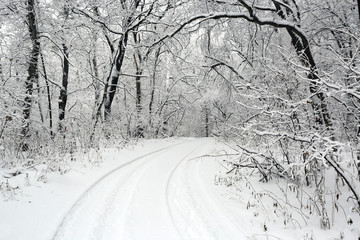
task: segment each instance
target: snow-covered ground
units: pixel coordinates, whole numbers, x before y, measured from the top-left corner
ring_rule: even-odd
[[[184,139],[149,140],[121,149],[103,149],[98,153],[88,153],[87,157],[75,162],[69,162],[64,175],[60,171],[43,173],[40,165],[14,177],[4,179],[5,172],[0,173],[0,182],[8,185],[8,191],[3,187],[0,196],[0,240],[67,240],[104,239],[163,240],[217,239],[221,240],[244,239],[342,239],[356,239],[360,236],[359,217],[353,216],[354,224],[350,225],[340,219],[338,223],[335,219],[331,230],[321,230],[317,218],[302,219],[306,214],[301,215],[290,209],[284,210],[279,198],[279,205],[273,203],[277,196],[265,197],[261,200],[265,187],[275,189],[279,187],[276,182],[265,185],[246,177],[226,179],[224,174],[223,157],[210,157],[209,155],[221,155],[226,147],[213,139]],[[287,196],[291,198],[291,192]]]

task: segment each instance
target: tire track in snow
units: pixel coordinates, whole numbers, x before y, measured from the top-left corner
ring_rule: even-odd
[[[166,187],[166,202],[168,211],[172,222],[179,236],[183,239],[183,234],[180,230],[175,220],[174,214],[170,206],[170,182],[172,181],[172,177],[173,179],[175,173],[183,162],[188,159],[189,156],[198,150],[201,146],[199,146],[189,153],[177,163],[177,164],[173,169],[170,174],[170,175],[167,180]]]
[[[208,239],[208,240],[212,239],[219,240],[219,238],[214,230],[215,229],[204,216],[203,212],[201,212],[196,200],[197,194],[191,194],[191,189],[189,180],[192,178],[188,174],[185,178],[184,172],[186,172],[190,169],[186,166],[189,162],[189,161],[182,165],[183,161],[182,161],[173,172],[172,176],[176,173],[182,174],[179,177],[184,185],[183,189],[177,189],[177,193],[174,193],[176,199],[177,196],[181,196],[186,201],[180,201],[174,202],[174,208],[178,207],[178,215],[181,215],[182,225],[177,227],[178,232],[179,232],[183,239]],[[169,209],[171,209],[170,199],[168,198]],[[175,214],[173,211],[172,216],[173,220]],[[168,193],[170,190],[170,182],[169,184]],[[181,232],[180,227],[184,227]],[[179,169],[180,165],[184,168]],[[193,221],[197,224],[194,226]],[[180,172],[176,172],[176,170],[180,170]],[[202,147],[201,145],[198,149]],[[171,194],[169,193],[168,196]],[[195,161],[195,159],[192,160]]]
[[[172,218],[176,219],[174,224],[178,224],[177,229],[183,240],[203,239],[224,240],[222,239],[233,240],[244,239],[247,237],[242,234],[241,226],[235,226],[232,220],[220,202],[217,195],[209,185],[213,178],[203,172],[208,170],[207,165],[202,158],[180,162],[173,173],[169,184],[168,193],[168,203],[170,211],[172,211]],[[204,151],[208,150],[205,144],[204,146]],[[201,152],[200,153],[205,154],[208,152]]]
[[[159,240],[166,239],[182,239],[174,219],[167,203],[168,199],[168,186],[172,175],[178,166],[199,148],[203,141],[199,144],[199,139],[194,143],[189,143],[183,145],[182,148],[177,148],[172,152],[162,152],[160,156],[154,161],[152,161],[151,166],[144,174],[142,180],[138,182],[138,186],[134,188],[137,191],[132,195],[131,204],[127,209],[127,217],[124,223],[123,239],[127,240],[128,239],[155,239]]]
[[[126,208],[129,204],[126,199],[122,199],[126,193],[130,191],[134,188],[133,185],[129,184],[129,180],[138,173],[137,169],[140,164],[143,167],[149,165],[149,161],[142,162],[148,158],[143,158],[133,164],[138,164],[136,165],[132,165],[133,167],[128,170],[128,172],[121,176],[118,180],[115,187],[115,192],[111,191],[111,194],[106,198],[106,202],[103,204],[104,210],[97,220],[96,225],[93,230],[93,232],[97,237],[94,239],[109,239],[114,237],[112,226],[116,226],[117,219],[121,216],[121,209],[119,209],[119,202],[122,202],[121,208]],[[141,180],[139,178],[136,183]],[[134,171],[133,168],[137,168]],[[114,217],[116,219],[110,219]]]
[[[154,160],[154,157],[162,153],[158,152],[156,155],[152,155],[150,159],[144,158],[142,159],[147,161],[143,162],[139,162],[139,166],[136,166],[136,169],[132,171],[129,178],[126,178],[126,184],[119,184],[119,193],[121,187],[125,187],[125,191],[121,195],[116,201],[114,205],[116,207],[114,213],[112,211],[113,219],[106,218],[108,224],[106,225],[107,231],[103,229],[101,230],[107,234],[98,239],[103,239],[107,240],[111,239],[118,240],[124,233],[124,223],[126,220],[127,214],[126,214],[134,196],[137,188],[142,179],[142,178],[133,175],[143,176],[144,174],[149,168]],[[130,178],[134,176],[134,180]],[[118,209],[120,206],[121,210]]]
[[[228,214],[226,214],[218,196],[210,189],[208,184],[205,184],[201,175],[201,159],[192,162],[190,167],[188,169],[191,171],[186,171],[187,177],[186,177],[188,186],[189,194],[192,199],[193,204],[198,205],[196,207],[201,214],[204,221],[209,229],[221,229],[221,231],[215,232],[211,231],[214,235],[215,239],[225,239],[229,240],[234,239],[244,239],[247,237],[241,233],[241,226],[235,226],[231,220]],[[193,181],[192,185],[189,181],[191,175],[193,177]],[[194,186],[198,186],[195,190]],[[194,196],[198,196],[195,198]]]
[[[83,194],[79,197],[64,216],[62,220],[58,226],[52,238],[52,240],[60,240],[62,236],[62,232],[61,231],[69,220],[71,220],[71,217],[76,214],[76,210],[86,198],[87,198],[91,195],[89,193],[105,179],[117,172],[125,167],[130,165],[154,154],[157,153],[161,152],[182,144],[189,143],[187,142],[180,142],[182,143],[177,143],[157,150],[140,156],[120,165],[104,175],[96,181],[89,187],[85,190]]]

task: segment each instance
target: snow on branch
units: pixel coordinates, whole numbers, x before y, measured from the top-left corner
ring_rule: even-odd
[[[83,15],[88,18],[89,18],[93,21],[99,24],[109,31],[110,32],[118,35],[122,35],[125,33],[117,31],[116,31],[107,26],[107,24],[102,21],[101,21],[97,18],[94,17],[82,10],[77,8],[72,8],[72,10],[75,14],[79,14]]]
[[[247,21],[255,23],[259,25],[264,25],[271,26],[277,28],[284,28],[290,30],[296,34],[302,41],[305,48],[310,45],[305,33],[294,23],[292,23],[286,20],[275,19],[271,18],[261,18],[255,15],[253,9],[247,5],[243,5],[248,9],[250,15],[242,13],[234,12],[219,12],[215,13],[213,12],[206,14],[200,14],[191,18],[184,22],[172,32],[162,37],[151,45],[148,51],[149,51],[156,45],[160,43],[169,38],[172,38],[188,25],[195,22],[199,24],[205,21],[211,20],[222,19],[243,19]]]

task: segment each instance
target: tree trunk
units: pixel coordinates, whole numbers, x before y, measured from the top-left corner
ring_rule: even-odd
[[[93,55],[91,60],[92,64],[93,74],[94,74],[93,79],[93,84],[95,92],[94,101],[94,111],[92,115],[92,119],[96,121],[96,118],[97,110],[101,103],[100,96],[101,98],[100,84],[99,73],[97,59],[97,45],[98,35],[97,30],[93,29],[92,32],[92,51]],[[100,16],[99,11],[97,5],[92,8],[96,16],[98,17]]]
[[[158,47],[155,53],[154,65],[153,72],[151,79],[151,91],[150,95],[149,110],[149,124],[151,127],[152,123],[153,107],[155,94],[156,76],[156,71],[161,47]]]
[[[26,95],[24,100],[23,117],[23,126],[21,131],[21,135],[24,139],[21,145],[22,150],[24,151],[28,150],[28,145],[26,142],[25,138],[29,137],[30,135],[29,131],[30,125],[29,121],[30,119],[32,100],[33,87],[33,83],[38,81],[39,76],[38,75],[38,60],[40,48],[40,44],[39,40],[37,27],[36,22],[35,4],[35,0],[27,0],[27,15],[28,29],[30,34],[30,38],[32,43],[32,49],[30,55],[30,61],[28,67],[28,76],[25,82]]]
[[[42,53],[40,53],[40,55],[42,63],[43,70],[46,87],[47,95],[48,106],[49,120],[49,125],[51,138],[54,138],[53,127],[52,107],[51,100],[50,88],[49,84],[46,70],[44,60]]]
[[[69,54],[68,47],[66,44],[66,40],[64,35],[63,38],[62,48],[63,52],[63,67],[62,82],[62,86],[60,90],[59,103],[58,102],[59,110],[59,130],[60,132],[64,132],[63,120],[65,119],[65,113],[67,101],[68,93],[67,93],[69,74]],[[64,6],[64,22],[62,27],[63,29],[62,34],[65,35],[65,33],[64,29],[67,23],[67,19],[68,19],[70,14],[70,10],[67,1]]]
[[[43,111],[42,109],[40,95],[41,97],[41,92],[40,88],[41,89],[39,81],[36,82],[37,91],[38,95],[37,100],[39,111],[39,113],[42,125],[44,122],[44,118]]]
[[[128,41],[129,27],[133,20],[133,16],[140,3],[140,0],[135,0],[134,3],[133,8],[134,12],[132,12],[130,16],[128,16],[124,25],[123,29],[125,29],[123,34],[121,36],[118,46],[118,52],[116,58],[115,65],[115,69],[112,68],[111,78],[110,81],[109,88],[106,93],[106,99],[104,105],[104,118],[107,123],[110,119],[111,109],[113,100],[115,95],[120,74],[120,73],[125,55],[127,43]],[[125,5],[125,1],[123,0],[121,2],[124,9],[126,8]]]
[[[92,51],[94,51],[92,60],[94,73],[93,83],[95,91],[95,111],[99,107],[100,103],[100,93],[101,95],[100,88],[99,76],[98,69],[97,59],[96,54],[97,56],[96,47],[96,42],[93,46],[94,50]],[[95,114],[93,114],[93,119],[95,119]]]
[[[136,79],[136,103],[137,119],[137,123],[136,136],[139,137],[144,137],[143,133],[144,129],[142,125],[141,116],[141,112],[142,108],[141,103],[141,77],[142,71],[141,69],[137,69],[136,74],[137,75],[135,81]]]
[[[65,43],[63,45],[63,55],[64,53],[63,60],[63,69],[62,84],[62,88],[60,89],[59,104],[59,130],[60,132],[64,131],[64,127],[62,122],[65,118],[65,112],[67,101],[67,89],[68,85],[69,69],[69,63],[68,56],[69,58],[68,49]]]
[[[205,112],[205,137],[209,137],[209,108],[207,107],[204,108]]]
[[[119,78],[121,69],[125,55],[126,47],[128,39],[128,32],[125,32],[122,36],[119,42],[118,48],[119,50],[116,57],[115,68],[112,72],[109,86],[108,90],[106,94],[106,100],[104,106],[104,118],[106,122],[110,121],[110,117],[112,104],[116,91]]]
[[[141,92],[141,79],[142,69],[138,67],[137,66],[136,73],[135,81],[136,83],[136,107],[138,115],[140,114],[142,109],[141,102],[141,97],[142,99]]]
[[[311,51],[308,39],[303,35],[299,35],[299,33],[295,32],[293,28],[287,27],[286,29],[291,39],[291,42],[295,49],[300,59],[304,66],[309,67],[310,71],[307,76],[310,81],[309,89],[312,96],[311,98],[312,102],[311,104],[314,112],[315,118],[315,122],[326,127],[329,131],[332,126],[330,115],[328,110],[324,93],[320,89],[319,82],[318,69]],[[280,4],[274,1],[274,4],[277,10],[277,14],[283,19],[285,20],[289,17],[287,11],[283,11]]]
[[[3,73],[1,61],[1,57],[0,59],[0,80],[3,81],[4,81],[3,77]]]
[[[143,133],[144,129],[142,125],[141,118],[141,113],[142,109],[141,100],[142,96],[141,87],[142,64],[143,59],[142,58],[141,54],[138,49],[136,49],[134,55],[134,60],[136,71],[135,83],[136,87],[136,105],[137,119],[137,123],[135,135],[137,137],[144,137]],[[138,37],[136,32],[134,32],[133,35],[135,44],[140,44],[140,38]]]

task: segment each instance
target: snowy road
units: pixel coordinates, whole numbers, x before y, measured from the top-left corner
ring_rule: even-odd
[[[177,138],[177,139],[145,140],[119,148],[105,148],[98,152],[90,152],[82,159],[82,155],[77,156],[77,162],[63,161],[71,167],[64,175],[57,171],[47,171],[45,182],[38,181],[42,166],[6,180],[12,190],[0,189],[0,240],[179,240],[189,240],[298,239],[312,238],[317,239],[337,239],[344,234],[344,239],[357,239],[360,234],[357,224],[345,226],[340,220],[332,229],[325,231],[319,228],[318,217],[309,218],[304,222],[304,216],[289,208],[274,206],[274,196],[265,194],[271,189],[277,192],[280,201],[283,193],[278,188],[277,182],[263,184],[259,182],[257,176],[251,178],[245,174],[235,182],[225,183],[225,172],[229,170],[224,161],[227,154],[231,155],[232,150],[222,143],[210,138],[205,139]],[[294,217],[285,225],[284,220],[288,219],[288,212]],[[263,197],[255,193],[264,193]]]
[[[200,161],[195,158],[205,153],[212,141],[205,139],[199,139],[163,149],[133,160],[116,169],[91,187],[75,204],[63,220],[53,238],[55,240],[66,240],[75,239],[79,240],[102,239],[108,240],[113,239],[130,239],[137,240],[152,239],[156,240],[199,239],[242,239],[239,229],[234,227],[221,209],[220,205],[216,202],[216,198],[207,187],[211,183],[211,179],[202,179],[201,168]]]

